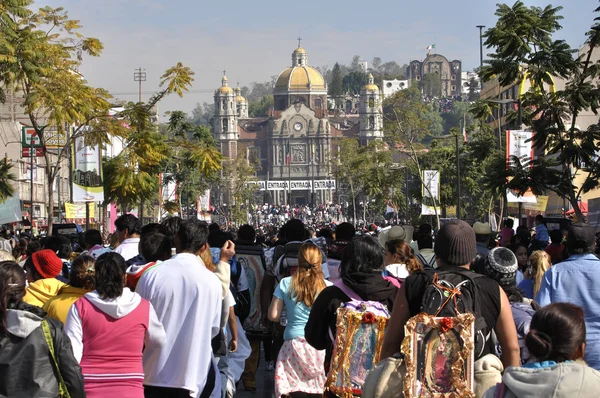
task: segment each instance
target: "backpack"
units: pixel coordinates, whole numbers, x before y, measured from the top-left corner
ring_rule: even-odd
[[[436,263],[435,256],[432,256],[430,260],[428,262],[422,254],[417,254],[416,258],[417,258],[420,263],[422,264],[423,268],[436,268]]]
[[[242,265],[237,260],[235,254],[230,263],[232,270],[230,278],[231,281],[230,286],[230,290],[234,299],[236,304],[234,308],[235,315],[239,318],[242,325],[248,317],[250,313],[251,309],[251,304],[247,297],[242,294],[238,289],[238,285],[239,281],[242,271]]]
[[[435,272],[424,292],[421,304],[421,311],[436,317],[454,317],[460,314],[469,312],[475,314],[475,347],[474,352],[476,360],[483,356],[484,352],[492,333],[481,313],[481,309],[479,303],[478,287],[474,280],[485,276],[466,270],[455,269],[457,270],[445,270]],[[495,348],[491,347],[489,351],[493,353]]]
[[[279,280],[285,277],[288,277],[294,274],[298,267],[298,254],[303,242],[293,242],[285,244],[284,246],[277,246],[273,256],[277,271],[275,274],[279,276]]]
[[[339,397],[361,397],[367,373],[379,363],[384,334],[390,315],[385,305],[372,301],[365,301],[339,280],[333,284],[344,292],[351,300],[340,307],[337,311],[337,318],[336,323],[337,331],[334,339],[331,329],[329,333],[334,343],[334,349],[325,389]]]

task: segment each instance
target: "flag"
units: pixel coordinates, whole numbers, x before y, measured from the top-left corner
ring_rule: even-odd
[[[286,146],[286,159],[285,161],[287,166],[289,166],[291,164],[291,160],[290,145],[289,141],[287,141]]]
[[[467,138],[466,129],[463,125],[462,133],[463,135],[464,142],[467,142]]]
[[[432,44],[430,45],[425,49],[430,50],[435,49],[436,44],[435,46],[435,44]]]

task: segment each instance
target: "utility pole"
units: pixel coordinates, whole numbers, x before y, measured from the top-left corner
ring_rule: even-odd
[[[483,67],[483,29],[486,27],[483,25],[478,25],[475,27],[479,29],[480,47],[480,68]]]
[[[142,82],[146,82],[146,74],[145,70],[140,67],[134,71],[134,81],[138,82],[139,84],[139,99],[138,99],[141,104],[142,100]]]
[[[146,79],[146,72],[140,67],[134,71],[134,81],[137,81],[139,84],[139,98],[138,98],[140,105],[142,102],[142,82],[147,80]],[[143,197],[140,201],[138,216],[143,225],[144,209],[144,200]]]

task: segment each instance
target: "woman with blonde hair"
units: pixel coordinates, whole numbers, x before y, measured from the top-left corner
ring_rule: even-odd
[[[530,269],[525,278],[518,286],[523,293],[524,297],[531,299],[535,298],[541,286],[543,277],[545,273],[552,265],[550,255],[546,252],[542,250],[537,250],[532,253],[529,259],[530,261]]]
[[[313,243],[309,241],[301,246],[298,256],[298,268],[292,277],[283,278],[277,287],[268,314],[269,321],[279,322],[285,306],[287,316],[287,323],[284,334],[284,343],[278,357],[275,372],[275,390],[277,398],[287,395],[292,398],[309,397],[321,397],[326,379],[324,368],[325,352],[316,350],[306,342],[304,331],[312,307],[318,295],[327,286],[331,284],[325,280],[321,266],[322,256],[321,250]]]

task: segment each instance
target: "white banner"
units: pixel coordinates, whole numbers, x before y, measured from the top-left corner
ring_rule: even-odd
[[[314,182],[314,189],[317,190],[328,190],[335,189],[336,187],[336,181],[334,180],[317,180],[315,181]]]
[[[102,175],[101,152],[99,146],[91,147],[84,146],[84,138],[81,136],[75,140],[75,147],[73,153],[73,202],[85,202],[87,201],[100,202],[104,201],[104,193]]]
[[[254,184],[258,185],[260,191],[268,190],[270,191],[285,190],[289,190],[291,183],[291,190],[312,190],[314,185],[314,190],[329,190],[337,188],[335,180],[317,180],[313,181],[309,180],[274,181],[270,180],[271,181],[250,181],[245,184]]]
[[[436,201],[439,201],[439,171],[435,170],[423,170],[423,180],[424,184],[423,191],[423,197],[431,199],[431,198],[435,198]]]
[[[521,159],[521,163],[525,163],[533,158],[533,151],[532,142],[533,132],[520,130],[510,130],[506,131],[507,143],[507,164],[510,165],[510,160],[513,155]]]

